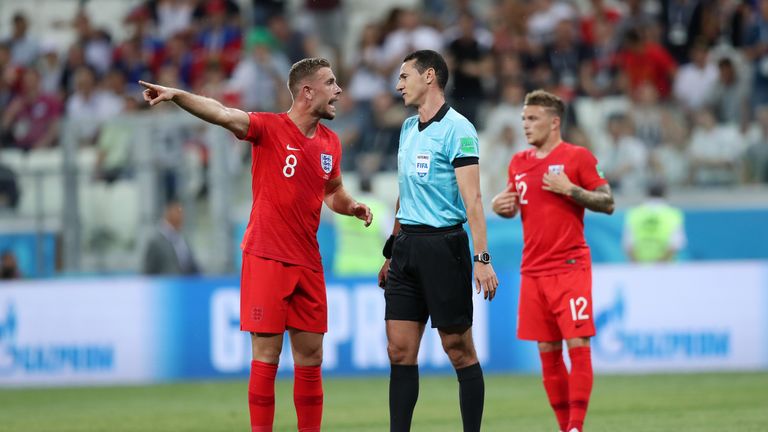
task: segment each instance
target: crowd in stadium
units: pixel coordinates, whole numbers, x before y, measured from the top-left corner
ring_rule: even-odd
[[[306,56],[329,57],[345,91],[335,120],[327,124],[340,134],[345,151],[345,168],[370,171],[395,169],[399,128],[407,113],[393,87],[403,56],[415,49],[434,49],[446,54],[452,74],[447,93],[451,105],[473,122],[481,133],[483,172],[496,175],[494,190],[503,185],[507,162],[512,153],[526,146],[519,115],[524,94],[539,87],[557,93],[570,104],[565,139],[592,148],[613,188],[622,194],[642,191],[649,178],[664,179],[670,186],[721,186],[768,182],[768,0],[501,0],[490,2],[424,0],[418,9],[394,8],[382,19],[364,25],[355,44],[348,44],[349,9],[342,0],[306,0],[300,14],[289,13],[286,1],[178,0],[149,0],[132,9],[123,19],[123,29],[97,28],[85,8],[65,22],[75,35],[73,44],[63,47],[29,30],[31,17],[19,12],[12,16],[11,35],[0,43],[0,102],[2,147],[33,151],[58,144],[61,117],[87,120],[77,133],[81,145],[98,145],[105,122],[125,112],[144,109],[138,79],[186,89],[250,111],[285,111],[291,102],[284,80],[292,63]]]

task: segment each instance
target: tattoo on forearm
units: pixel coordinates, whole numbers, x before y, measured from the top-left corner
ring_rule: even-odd
[[[614,207],[614,199],[609,185],[605,185],[599,187],[593,191],[588,191],[578,186],[574,186],[571,191],[570,196],[572,199],[586,208],[593,211],[609,214],[613,213]]]

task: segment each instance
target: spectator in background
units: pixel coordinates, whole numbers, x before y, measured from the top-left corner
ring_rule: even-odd
[[[577,13],[569,2],[560,0],[534,0],[531,4],[532,8],[527,23],[528,37],[532,44],[536,46],[542,46],[550,42],[558,24],[563,21],[571,21],[577,17]]]
[[[4,250],[0,256],[0,279],[6,280],[13,279],[18,279],[22,277],[17,261],[16,257],[11,250]]]
[[[660,145],[651,150],[649,162],[652,176],[662,179],[668,187],[675,187],[689,184],[689,179],[690,164],[688,154],[688,146],[690,131],[689,121],[674,115],[663,117],[661,121],[663,134]]]
[[[685,63],[689,60],[688,55],[691,47],[700,34],[702,9],[706,2],[705,0],[661,0],[660,4],[661,20],[662,27],[665,31],[663,35],[663,42],[669,52],[678,63]]]
[[[11,56],[11,47],[6,43],[0,43],[0,110],[4,110],[16,93],[20,91],[21,85],[21,79],[24,69],[21,67],[12,63]]]
[[[753,76],[752,101],[752,106],[768,105],[768,0],[757,0],[757,6],[756,13],[751,22],[747,32],[745,51],[747,58],[752,61]]]
[[[756,126],[748,133],[745,163],[745,178],[747,182],[753,183],[757,182],[764,183],[768,183],[768,106],[759,106],[756,112]]]
[[[275,111],[286,108],[285,103],[288,96],[282,78],[287,75],[291,65],[285,55],[278,51],[273,51],[275,44],[274,38],[265,28],[253,28],[246,37],[246,55],[239,63],[233,73],[228,85],[229,90],[239,94],[243,109],[250,111]]]
[[[113,58],[113,47],[110,34],[105,30],[93,27],[89,17],[85,10],[81,9],[77,13],[73,21],[73,25],[77,35],[77,44],[83,47],[85,62],[93,68],[99,76],[105,73],[111,66]]]
[[[416,50],[427,50],[442,51],[444,47],[444,42],[441,34],[435,29],[423,23],[418,11],[411,9],[401,9],[395,18],[396,27],[393,31],[385,35],[381,51],[381,61],[384,66],[384,71],[391,83],[397,81],[399,73],[399,68],[402,63],[402,59],[409,53]]]
[[[36,67],[40,74],[41,84],[43,92],[63,96],[62,87],[61,88],[63,69],[63,65],[60,60],[60,55],[57,43],[52,40],[48,40],[41,43],[40,50],[40,56],[37,60]]]
[[[227,7],[228,3],[224,0],[211,0],[205,4],[205,17],[202,29],[198,33],[194,48],[195,50],[196,63],[203,64],[212,61],[220,62],[227,74],[231,73],[239,61],[242,47],[242,35],[240,29],[227,18]]]
[[[507,128],[511,128],[512,134],[515,138],[514,148],[518,151],[525,149],[528,145],[523,129],[522,123],[519,119],[523,109],[523,103],[526,91],[521,82],[517,81],[506,81],[502,83],[500,92],[501,100],[489,109],[486,118],[486,122],[485,135],[492,137],[499,137],[506,136],[507,132],[502,132]],[[489,173],[489,170],[483,170],[482,173]],[[487,159],[486,155],[481,159]],[[503,159],[508,160],[510,156]]]
[[[101,91],[97,86],[96,75],[90,67],[80,67],[75,73],[75,91],[70,97],[66,105],[66,116],[75,121],[77,130],[76,137],[80,144],[90,145],[94,143],[101,125],[106,120],[120,113],[123,107],[123,100],[111,93]]]
[[[157,0],[148,3],[154,7],[154,14],[156,18],[158,35],[162,40],[166,40],[170,37],[180,32],[185,32],[191,27],[192,23],[193,14],[196,2],[192,0]]]
[[[589,59],[588,48],[579,42],[573,23],[568,20],[562,20],[555,26],[551,41],[544,46],[543,60],[548,64],[553,74],[554,83],[558,87],[560,95],[568,100],[572,100],[578,90],[579,82],[580,65]]]
[[[474,16],[468,13],[464,13],[459,18],[459,33],[457,38],[449,43],[446,50],[448,63],[451,69],[450,73],[453,78],[453,83],[449,92],[452,106],[473,124],[478,125],[478,110],[485,98],[483,81],[489,78],[492,68],[492,60],[489,54],[490,46],[484,45],[477,39],[475,29],[476,21]]]
[[[718,79],[718,67],[713,63],[708,61],[708,46],[702,41],[696,41],[690,50],[690,62],[682,65],[675,76],[673,93],[675,98],[684,110],[691,112],[698,110],[704,107],[707,101],[707,97],[713,91]]]
[[[105,122],[100,131],[96,147],[97,155],[94,170],[94,178],[109,183],[132,175],[131,153],[133,141],[135,134],[134,126],[127,122],[119,116]],[[135,98],[128,96],[124,98],[124,106],[123,113],[129,115],[137,110],[138,102]]]
[[[318,36],[322,44],[332,49],[337,56],[342,46],[343,38],[346,33],[346,22],[342,0],[305,0],[303,10],[306,15],[305,24],[300,27],[305,28],[311,33]]]
[[[659,100],[659,94],[656,88],[649,81],[641,84],[631,95],[632,99],[632,104],[629,113],[635,128],[634,134],[650,149],[657,147],[662,141],[663,133],[664,135],[663,120],[668,116],[672,116],[671,110]]]
[[[20,12],[15,12],[12,18],[12,34],[5,42],[9,44],[11,48],[12,58],[13,63],[20,66],[31,66],[39,54],[39,46],[38,41],[28,34],[28,30],[29,24],[28,20],[24,14]]]
[[[610,22],[595,21],[590,30],[593,42],[588,51],[589,57],[582,61],[579,70],[580,89],[582,93],[589,97],[598,99],[607,96],[620,94],[620,82],[616,79],[617,73],[616,69],[617,59],[616,26]]]
[[[276,15],[285,15],[287,0],[252,0],[252,4],[253,24],[258,27],[266,26],[271,18]]]
[[[706,95],[706,105],[712,109],[716,116],[718,122],[722,123],[738,125],[744,125],[748,123],[748,106],[748,82],[742,78],[733,60],[728,57],[723,57],[717,62],[718,73],[717,80]]]
[[[292,64],[304,58],[313,57],[317,55],[317,44],[315,38],[307,35],[302,32],[292,28],[285,15],[274,15],[268,20],[267,27],[274,39],[276,48],[287,56],[289,62]]]
[[[712,111],[708,109],[704,109],[697,112],[695,116],[695,124],[688,150],[688,156],[691,166],[690,174],[693,184],[702,186],[727,185],[732,185],[740,180],[742,158],[744,153],[744,140],[736,125],[718,125]]]
[[[623,113],[616,113],[609,116],[607,128],[609,133],[608,144],[603,151],[599,152],[598,159],[605,178],[613,188],[627,194],[642,192],[646,183],[646,174],[648,167],[648,151],[643,142],[633,135],[633,128],[630,117]]]
[[[686,245],[686,237],[684,225],[684,216],[682,211],[666,202],[666,187],[661,181],[652,181],[647,189],[648,199],[640,205],[629,209],[626,215],[622,243],[629,260],[633,262],[645,263],[664,262],[674,261],[677,255]]]
[[[17,174],[8,166],[4,164],[0,160],[0,210],[10,209],[13,210],[17,208],[20,196],[20,192],[18,186]]]
[[[675,61],[663,46],[648,39],[648,29],[634,29],[628,30],[624,38],[623,46],[617,57],[618,65],[625,79],[625,93],[632,94],[644,84],[648,83],[656,89],[661,99],[665,99],[670,96],[672,83],[677,66]]]
[[[166,204],[163,218],[159,225],[155,234],[150,240],[144,253],[143,268],[143,273],[149,275],[194,275],[200,272],[192,250],[183,235],[182,231],[184,220],[183,206],[178,201],[171,201]]]
[[[9,132],[11,146],[27,151],[35,149],[55,146],[60,130],[60,121],[63,109],[61,102],[56,95],[43,92],[40,80],[40,74],[34,69],[27,69],[24,73],[21,93],[16,96],[2,115],[2,128]]]

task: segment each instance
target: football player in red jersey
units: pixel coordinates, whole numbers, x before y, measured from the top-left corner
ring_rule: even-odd
[[[593,381],[590,346],[590,339],[595,333],[592,310],[590,253],[583,234],[583,218],[585,209],[608,214],[614,212],[614,201],[610,187],[599,170],[596,159],[587,149],[562,141],[560,127],[566,106],[559,97],[537,89],[526,96],[522,115],[525,135],[531,148],[515,154],[510,162],[508,187],[492,199],[493,211],[503,217],[512,218],[520,211],[523,225],[524,242],[517,332],[520,339],[537,341],[542,363],[543,383],[561,430],[569,432],[582,432]],[[572,369],[569,374],[563,361],[562,339],[567,343]]]
[[[252,143],[252,210],[242,245],[243,255],[240,314],[241,330],[251,332],[253,357],[248,392],[252,432],[272,431],[274,415],[274,384],[285,331],[289,332],[295,367],[294,395],[299,431],[320,431],[323,401],[321,371],[323,334],[327,331],[327,310],[325,286],[318,244],[316,236],[323,202],[336,213],[355,216],[369,226],[373,216],[367,206],[354,200],[344,189],[340,170],[341,148],[338,136],[319,121],[335,118],[335,104],[342,91],[326,59],[310,58],[295,63],[289,72],[288,85],[294,102],[287,113],[247,113],[238,109],[225,107],[218,101],[183,91],[140,81],[145,88],[144,99],[152,106],[165,101],[171,101],[197,117],[230,130],[239,138]]]

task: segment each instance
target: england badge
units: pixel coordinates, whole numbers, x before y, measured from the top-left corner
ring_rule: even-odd
[[[332,155],[328,154],[321,154],[321,167],[326,174],[330,173],[332,169],[333,163],[333,159]]]
[[[560,164],[561,165],[549,165],[548,168],[548,172],[551,174],[560,174],[564,172],[564,165]]]

